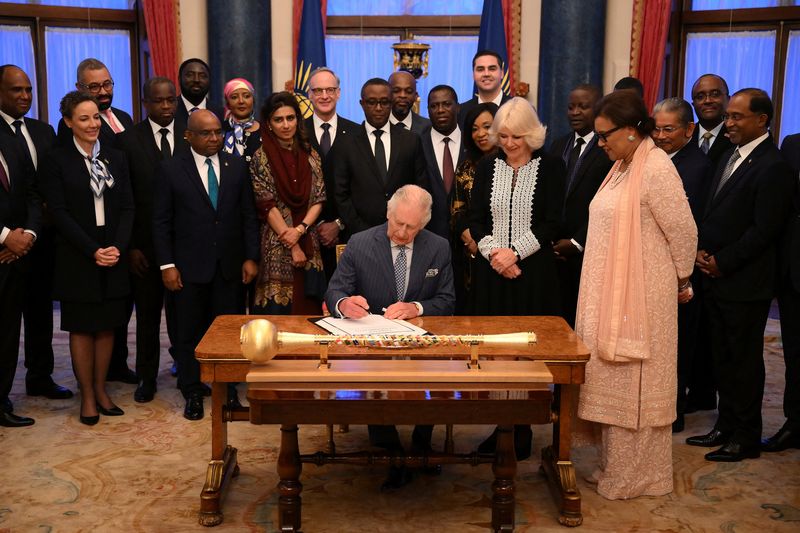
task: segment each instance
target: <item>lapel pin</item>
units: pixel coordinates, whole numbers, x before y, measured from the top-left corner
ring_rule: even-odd
[[[228,166],[228,162],[224,162],[224,166]]]

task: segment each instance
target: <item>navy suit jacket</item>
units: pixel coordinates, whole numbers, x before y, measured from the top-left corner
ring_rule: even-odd
[[[155,260],[155,254],[152,237],[154,204],[156,193],[156,170],[162,159],[160,148],[160,134],[158,139],[154,136],[150,121],[146,119],[120,134],[118,139],[120,147],[126,154],[130,169],[130,177],[136,208],[136,212],[133,234],[131,239],[130,248],[141,250],[150,261]],[[173,156],[188,149],[188,144],[184,138],[185,126],[175,119],[173,133],[174,141]]]
[[[471,130],[465,127],[465,122],[467,113],[474,107],[479,104],[478,98],[477,94],[470,99],[460,104],[458,120],[459,125],[463,131],[470,131]],[[511,96],[504,94],[501,100],[500,106],[512,98]]]
[[[800,184],[798,184],[798,178],[800,174],[800,133],[785,137],[781,147],[781,153],[792,168],[794,180],[794,187],[793,202],[789,220],[785,231],[781,253],[781,267],[783,272],[788,274],[796,292],[800,292]]]
[[[52,126],[45,122],[35,119],[24,117],[23,120],[33,142],[36,153],[37,161],[41,161],[46,154],[56,144],[56,135]],[[3,120],[0,120],[0,131],[10,135],[15,136],[16,134],[15,130]],[[29,170],[34,173],[36,169],[34,168]]]
[[[380,315],[382,309],[398,301],[391,251],[391,243],[387,235],[388,222],[352,236],[329,283],[325,298],[328,308],[334,310],[338,301],[349,296],[360,295],[366,299],[372,312]],[[421,230],[414,240],[410,271],[404,302],[416,301],[422,304],[424,315],[452,315],[455,307],[455,295],[449,242],[427,230]]]
[[[676,153],[671,159],[680,176],[696,223],[700,222],[707,199],[712,175],[711,161],[694,142],[690,141]]]
[[[223,277],[228,280],[240,279],[243,262],[248,259],[259,262],[259,227],[248,170],[242,158],[219,152],[220,172],[217,210],[213,208],[194,161],[191,150],[186,150],[161,162],[157,171],[153,229],[153,242],[158,265],[175,264],[183,280],[192,283],[208,283],[213,279],[219,265]]]
[[[711,171],[715,173],[719,165],[720,158],[730,150],[731,150],[733,146],[727,135],[727,130],[724,124],[723,124],[718,137],[711,146],[707,155],[707,156],[711,161]],[[695,129],[692,138],[690,142],[694,143],[699,149],[699,132],[700,130],[699,125]],[[729,156],[723,159],[726,163]]]
[[[455,187],[455,179],[449,195],[445,190],[443,178],[438,166],[432,142],[431,131],[433,127],[429,126],[421,135],[423,152],[425,157],[429,182],[428,189],[431,193],[433,200],[431,220],[425,228],[449,240],[451,235],[450,226],[450,206]],[[456,169],[460,166],[466,156],[463,140],[465,134],[462,130],[461,144],[458,148],[456,165]]]
[[[698,247],[714,256],[722,276],[714,279],[705,277],[706,284],[717,298],[730,301],[745,301],[768,300],[773,297],[776,273],[776,251],[779,235],[787,221],[796,179],[771,138],[767,138],[746,157],[716,196],[716,189],[728,160],[733,152],[733,148],[721,158],[714,178],[709,189],[706,207],[698,229]]]
[[[345,225],[345,232],[350,235],[381,224],[386,220],[386,207],[389,199],[397,189],[406,184],[415,184],[427,190],[428,184],[424,157],[419,136],[395,126],[390,128],[391,145],[386,183],[382,183],[374,155],[363,123],[353,133],[336,142],[336,163],[334,167],[334,195],[339,214]]]
[[[99,138],[102,146],[117,148],[119,147],[118,142],[117,135],[104,119],[101,118],[101,126]],[[58,123],[57,144],[64,146],[71,146],[73,142],[73,135],[71,129],[66,126],[65,122],[62,117]],[[126,130],[135,126],[131,117],[127,112],[111,106],[112,113]]]

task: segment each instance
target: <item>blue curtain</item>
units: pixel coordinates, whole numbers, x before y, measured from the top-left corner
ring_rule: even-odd
[[[14,64],[21,68],[30,78],[33,89],[33,101],[31,109],[27,116],[38,119],[36,69],[31,28],[27,26],[0,25],[0,65],[7,64]]]
[[[784,81],[780,136],[781,142],[785,136],[800,132],[800,88],[800,31],[791,31],[789,35],[789,41],[785,71],[785,77]]]
[[[4,2],[22,4],[31,4],[70,7],[84,7],[128,10],[133,8],[135,0],[3,0]]]
[[[362,122],[364,118],[363,112],[359,104],[361,87],[365,81],[376,76],[386,79],[393,70],[393,52],[391,45],[399,41],[397,36],[355,35],[327,35],[325,43],[327,66],[337,73],[341,80],[341,97],[337,107],[337,112],[342,116],[358,123]]]
[[[430,89],[439,84],[446,84],[452,86],[456,91],[460,102],[467,100],[472,97],[473,82],[471,61],[477,50],[478,36],[421,36],[416,37],[416,41],[429,44],[431,48],[429,52],[429,76],[418,81],[417,89],[420,96],[420,111],[422,115],[427,116],[427,96]]]
[[[379,2],[372,0],[329,0],[327,6],[327,15],[342,16],[370,16],[433,15],[481,15],[483,0],[462,0],[454,2],[433,2],[429,0],[383,0]]]
[[[691,87],[698,77],[706,73],[718,74],[726,80],[731,94],[740,89],[748,87],[760,88],[772,95],[776,31],[744,31],[742,32],[710,33],[688,33],[687,40],[683,96],[687,101],[691,101]]]
[[[49,123],[56,124],[60,117],[58,109],[60,101],[64,94],[75,89],[77,65],[85,58],[94,57],[106,64],[115,84],[114,89],[113,106],[124,110],[132,114],[132,94],[130,32],[125,30],[46,27],[45,36],[48,89],[48,105]]]
[[[774,7],[792,5],[797,5],[797,0],[692,0],[692,10],[699,11],[708,10],[742,9],[747,8],[759,8]]]

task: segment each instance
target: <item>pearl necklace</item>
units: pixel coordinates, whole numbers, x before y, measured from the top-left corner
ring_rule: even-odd
[[[617,185],[622,182],[628,173],[630,168],[630,164],[628,164],[623,172],[618,169],[613,172],[612,177],[609,183],[609,188],[612,189],[616,188]]]

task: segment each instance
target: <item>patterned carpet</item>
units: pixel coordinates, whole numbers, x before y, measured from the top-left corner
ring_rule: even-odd
[[[164,350],[155,402],[137,405],[132,398],[134,385],[110,384],[111,395],[126,412],[124,417],[106,418],[91,429],[78,423],[78,399],[54,401],[24,396],[24,366],[20,363],[11,397],[18,413],[36,418],[34,427],[18,429],[0,428],[0,532],[179,532],[207,530],[196,523],[200,495],[210,451],[210,421],[190,422],[182,417],[183,402],[168,371],[170,359]],[[595,468],[595,454],[585,448],[574,453],[583,500],[584,522],[580,532],[800,532],[800,450],[788,451],[734,464],[707,463],[703,458],[704,450],[683,445],[684,437],[709,430],[716,414],[705,412],[688,415],[686,431],[674,437],[675,491],[666,497],[616,501],[603,500],[583,479]],[[486,531],[490,521],[491,466],[448,466],[440,477],[419,477],[396,494],[382,494],[377,490],[386,472],[380,467],[303,466],[303,531],[310,532],[347,532]],[[230,425],[228,442],[238,447],[241,472],[226,497],[224,522],[214,530],[221,532],[277,531],[276,461],[279,428],[238,423]],[[520,463],[517,481],[517,531],[564,532],[535,459]],[[767,391],[763,408],[767,436],[782,425],[783,362],[777,321],[771,318],[766,331]],[[56,382],[77,390],[69,361],[66,335],[56,335]],[[491,427],[456,427],[456,451],[472,451]],[[303,453],[323,448],[326,438],[323,426],[303,426],[300,431],[300,446]],[[366,429],[354,426],[350,433],[336,436],[339,451],[356,450],[366,442]],[[537,426],[534,430],[536,449],[551,439],[549,426]],[[443,442],[443,429],[438,427],[434,442]]]

